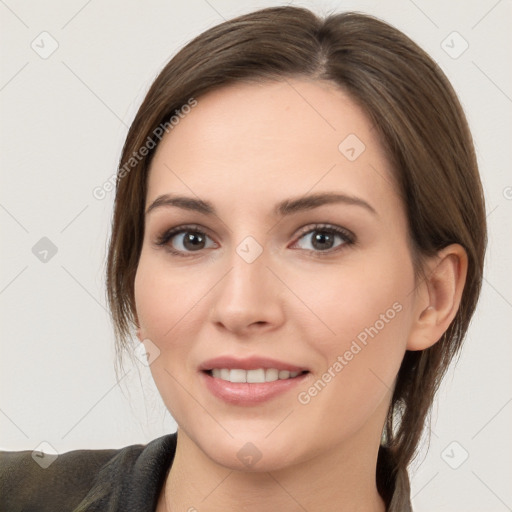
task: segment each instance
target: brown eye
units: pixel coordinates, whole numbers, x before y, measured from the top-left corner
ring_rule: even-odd
[[[205,245],[206,239],[206,235],[198,232],[193,232],[187,231],[174,235],[174,241],[178,240],[178,245],[182,245],[185,250],[189,251],[193,251],[203,249]],[[183,238],[178,238],[183,234]],[[179,247],[178,250],[182,250]]]
[[[301,248],[309,251],[318,252],[334,252],[340,247],[346,245],[354,244],[354,239],[352,235],[344,229],[333,226],[322,226],[315,226],[300,236],[299,240],[305,239],[308,242],[300,247]],[[295,245],[300,244],[297,241]]]
[[[157,241],[157,245],[166,247],[172,253],[186,256],[189,253],[197,252],[215,245],[215,243],[207,245],[208,241],[210,238],[206,233],[192,226],[183,226],[181,227],[172,229],[164,233]]]

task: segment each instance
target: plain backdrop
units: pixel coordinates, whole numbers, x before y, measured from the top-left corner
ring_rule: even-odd
[[[114,371],[113,333],[105,305],[104,268],[113,193],[98,201],[91,192],[115,174],[124,136],[150,84],[171,56],[198,33],[230,17],[281,2],[218,0],[157,1],[85,0],[34,2],[0,0],[2,64],[0,83],[1,129],[1,181],[0,204],[1,246],[0,302],[2,324],[0,371],[0,448],[9,450],[34,449],[46,441],[60,453],[77,448],[115,448],[148,441],[177,429],[143,364],[127,366],[128,371],[118,385]],[[431,432],[412,468],[412,492],[415,511],[512,511],[511,470],[512,436],[511,335],[512,320],[511,251],[512,176],[510,171],[512,139],[511,1],[498,0],[456,2],[416,0],[362,1],[291,2],[324,14],[330,11],[357,10],[378,16],[405,32],[437,61],[454,85],[467,114],[474,137],[486,196],[490,238],[481,300],[460,359],[446,377],[434,406]]]

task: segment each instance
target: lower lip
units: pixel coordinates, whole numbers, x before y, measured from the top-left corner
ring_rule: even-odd
[[[207,373],[202,371],[201,376],[206,386],[213,395],[230,404],[244,406],[256,405],[269,400],[293,388],[304,381],[307,377],[308,373],[302,374],[294,378],[286,379],[282,379],[270,382],[260,383],[234,383],[214,377]]]

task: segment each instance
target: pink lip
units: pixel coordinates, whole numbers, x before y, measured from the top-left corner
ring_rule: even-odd
[[[249,370],[262,368],[266,369],[273,368],[280,370],[287,370],[291,372],[301,372],[309,369],[301,367],[284,362],[269,358],[253,356],[248,358],[240,359],[229,356],[220,356],[203,362],[199,367],[199,371],[206,371],[217,368],[218,369],[240,369]]]
[[[273,368],[279,370],[286,370],[292,372],[310,371],[306,368],[265,357],[254,356],[246,358],[237,358],[227,355],[213,358],[203,362],[199,367],[200,377],[206,386],[213,395],[229,403],[244,406],[256,405],[272,398],[294,387],[307,378],[307,372],[292,379],[280,379],[275,381],[263,383],[233,383],[214,377],[207,372],[212,369],[241,369],[248,370]]]
[[[200,371],[200,377],[205,385],[212,394],[218,398],[230,404],[241,406],[254,406],[271,399],[291,389],[308,378],[309,373],[301,374],[294,378],[278,380],[264,383],[232,383],[219,378],[215,378],[205,371]],[[233,368],[242,368],[239,366],[233,366]],[[227,368],[224,364],[221,368]],[[275,369],[276,366],[269,366]]]

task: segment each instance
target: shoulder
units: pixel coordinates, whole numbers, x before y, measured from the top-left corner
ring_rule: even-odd
[[[37,454],[31,451],[0,451],[0,510],[38,512],[61,510],[116,510],[122,497],[120,490],[128,487],[133,495],[123,497],[132,501],[145,490],[144,483],[150,483],[146,488],[156,493],[159,480],[155,480],[155,474],[165,473],[174,456],[176,433],[156,439],[145,445],[141,444],[127,446],[119,449],[85,450],[74,450],[57,455],[56,460],[40,463],[47,455]],[[140,485],[134,487],[127,483],[138,480]]]
[[[13,452],[0,451],[0,502],[2,510],[35,510],[37,506],[41,511],[51,507],[55,510],[70,510],[82,500],[92,486],[99,471],[123,450],[76,450],[60,454],[52,462],[50,454],[37,454],[29,450]]]

